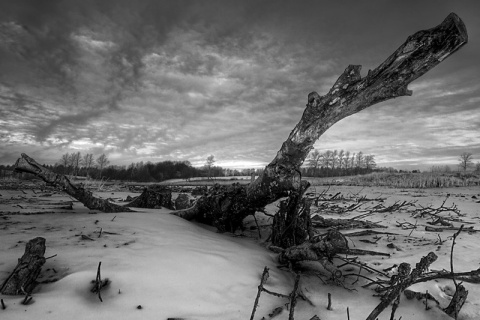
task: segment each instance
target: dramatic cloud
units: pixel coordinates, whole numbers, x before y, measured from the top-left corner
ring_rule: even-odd
[[[315,143],[319,150],[338,149],[374,154],[379,165],[403,167],[455,163],[459,154],[467,150],[480,158],[479,113],[480,92],[478,55],[480,23],[476,14],[480,6],[476,1],[451,2],[445,1],[410,3],[395,1],[344,2],[292,1],[92,1],[18,1],[0,3],[0,163],[12,164],[23,151],[43,162],[57,162],[64,152],[107,153],[114,164],[127,164],[134,161],[189,160],[196,165],[202,165],[208,155],[214,154],[219,165],[237,167],[262,166],[269,162],[302,115],[308,92],[326,93],[348,64],[363,64],[363,74],[383,62],[411,33],[438,25],[452,10],[466,22],[471,41],[466,47],[410,86],[415,95],[385,102],[340,121]]]

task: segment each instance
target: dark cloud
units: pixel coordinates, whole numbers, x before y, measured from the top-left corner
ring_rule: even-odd
[[[168,1],[91,0],[33,1],[0,1],[0,145],[19,152],[25,145],[43,158],[54,159],[70,148],[87,152],[108,152],[117,162],[169,158],[199,161],[213,153],[220,162],[251,160],[260,163],[269,162],[303,113],[308,93],[315,90],[324,95],[348,64],[363,64],[363,74],[383,62],[411,33],[438,25],[453,10],[465,20],[471,39],[480,38],[478,16],[479,2],[417,1],[272,1],[268,0]],[[330,129],[315,145],[320,149],[344,149],[377,154],[377,158],[390,163],[411,157],[412,162],[432,161],[427,155],[434,144],[448,157],[462,148],[477,150],[480,142],[473,134],[479,130],[480,120],[476,114],[480,95],[478,57],[480,46],[475,40],[410,86],[415,95],[385,102],[343,120]]]

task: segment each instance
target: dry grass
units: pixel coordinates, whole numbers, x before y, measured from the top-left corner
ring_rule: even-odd
[[[373,186],[385,186],[399,188],[435,188],[458,187],[476,186],[480,184],[480,179],[474,175],[460,177],[462,176],[447,175],[436,173],[374,173],[366,175],[358,176],[350,178],[348,184],[352,185]]]

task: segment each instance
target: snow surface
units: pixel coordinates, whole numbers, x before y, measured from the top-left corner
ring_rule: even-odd
[[[166,319],[170,318],[197,319],[249,319],[264,266],[270,267],[270,277],[265,286],[269,290],[289,294],[293,286],[293,277],[287,270],[277,268],[276,254],[269,251],[255,238],[216,233],[213,229],[181,219],[169,214],[167,209],[153,210],[141,209],[134,213],[93,214],[77,201],[72,212],[31,215],[9,215],[9,220],[0,220],[0,282],[7,277],[24,251],[26,241],[38,236],[46,238],[47,250],[45,256],[57,255],[47,260],[39,280],[59,279],[55,282],[40,284],[33,293],[33,303],[22,306],[23,297],[0,295],[8,307],[0,312],[0,319],[16,320],[21,319]],[[317,314],[322,320],[346,320],[348,306],[351,320],[365,319],[379,302],[379,298],[373,296],[374,291],[356,286],[357,291],[349,291],[331,283],[325,284],[316,277],[306,276],[301,278],[300,287],[314,305],[299,299],[295,311],[296,320],[309,319]],[[361,256],[360,260],[378,269],[390,267],[395,263],[408,262],[414,266],[420,258],[436,248],[403,242],[399,244],[405,250],[395,252],[391,258],[376,256]],[[455,271],[470,271],[479,267],[479,235],[462,233],[457,240],[455,251]],[[408,300],[403,296],[395,318],[438,320],[451,319],[430,301],[431,310],[426,310],[422,301]],[[415,285],[409,289],[423,292],[427,290],[440,301],[442,307],[446,307],[454,290],[452,280],[439,280]],[[480,320],[480,284],[463,283],[470,293],[458,320]],[[263,293],[254,319],[271,318],[267,315],[277,307],[284,307],[282,313],[273,319],[288,320],[287,300],[271,296]],[[100,260],[102,277],[111,280],[110,286],[102,291],[103,303],[90,291]],[[434,251],[440,256],[431,269],[449,269],[450,240]],[[351,247],[387,252],[385,245],[374,247],[355,241]],[[372,220],[394,224],[404,218],[385,215]],[[437,195],[429,195],[419,200],[426,202],[440,204],[443,199]],[[466,210],[477,216],[479,204],[464,201]],[[20,194],[20,191],[1,191],[3,199]],[[333,295],[333,311],[326,310],[328,293]],[[379,320],[390,319],[390,307],[379,316]],[[56,194],[57,199],[69,200],[66,195]],[[80,235],[87,235],[95,241],[82,240]],[[377,196],[374,190],[363,190],[371,196]],[[390,202],[402,197],[395,197],[392,190]],[[433,241],[438,236],[425,233]],[[443,239],[454,233],[443,233]],[[127,194],[115,193],[116,198]]]

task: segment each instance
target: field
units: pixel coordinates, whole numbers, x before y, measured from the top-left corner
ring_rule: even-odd
[[[271,221],[269,216],[258,214],[257,221],[247,219],[245,232],[218,234],[212,228],[171,215],[169,209],[135,209],[135,213],[109,213],[93,212],[62,192],[35,181],[9,181],[0,183],[0,283],[7,278],[24,252],[26,242],[36,237],[45,237],[47,246],[47,259],[30,303],[23,305],[24,297],[0,295],[7,308],[0,311],[1,319],[203,319],[250,319],[262,271],[266,265],[270,270],[270,276],[265,286],[268,290],[288,294],[293,290],[293,276],[286,268],[278,268],[277,254],[268,250],[266,241]],[[323,320],[347,320],[347,307],[352,320],[365,319],[380,301],[373,286],[362,288],[379,275],[366,271],[369,267],[389,275],[396,270],[394,266],[406,261],[413,266],[430,251],[439,256],[429,270],[449,270],[453,236],[463,224],[464,228],[456,240],[453,262],[455,273],[479,269],[480,236],[478,224],[480,217],[480,188],[476,186],[414,189],[371,186],[327,185],[329,181],[314,183],[308,192],[313,201],[311,211],[318,236],[328,231],[318,225],[321,218],[375,222],[388,228],[373,228],[378,234],[355,235],[361,228],[340,230],[347,237],[350,248],[369,250],[390,255],[363,255],[357,257],[366,267],[351,264],[340,267],[343,276],[333,281],[326,270],[317,263],[305,264],[317,273],[302,272],[300,288],[305,299],[299,299],[295,311],[295,319],[311,319],[315,314]],[[403,294],[394,319],[443,320],[452,319],[440,309],[447,306],[455,289],[451,279],[438,279],[416,284],[408,289],[423,293],[427,291],[435,300],[407,300]],[[261,296],[255,319],[288,319],[287,300],[265,294]],[[480,284],[463,281],[469,295],[457,319],[468,320],[480,319]],[[115,183],[103,185],[96,195],[121,204],[127,196],[137,196],[127,186]],[[103,303],[90,291],[100,260],[102,264],[102,276],[112,282],[102,293]],[[434,221],[432,211],[451,226],[431,225]],[[380,320],[390,319],[390,306],[379,316]],[[266,213],[276,213],[278,203],[266,207]],[[332,297],[332,310],[327,310],[329,292]],[[344,263],[335,257],[334,264],[340,266]],[[276,309],[280,312],[277,316],[271,312]]]

